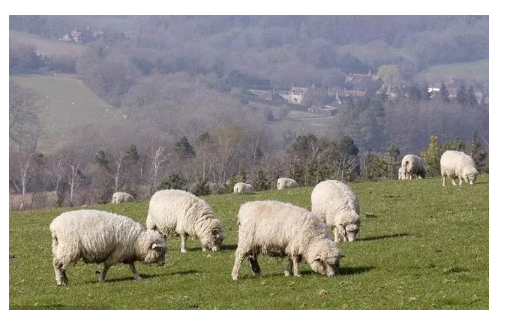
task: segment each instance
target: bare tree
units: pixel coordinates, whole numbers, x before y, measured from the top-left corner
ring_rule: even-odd
[[[153,144],[150,149],[148,153],[149,153],[150,166],[151,172],[151,189],[155,188],[157,183],[158,177],[159,172],[163,164],[167,162],[171,155],[168,151],[167,153],[165,146],[158,144]]]
[[[33,153],[29,152],[10,152],[9,180],[17,191],[22,194],[22,201],[18,210],[22,210],[25,204],[26,198],[27,187],[29,182],[32,178],[35,168],[35,161]]]
[[[23,150],[31,151],[35,151],[41,131],[40,124],[35,103],[39,97],[34,92],[16,85],[11,79],[9,82],[9,137],[18,147],[19,153]]]

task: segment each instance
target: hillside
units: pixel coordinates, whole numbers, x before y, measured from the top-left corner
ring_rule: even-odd
[[[452,186],[442,187],[440,178],[421,180],[350,183],[360,200],[362,225],[358,241],[339,245],[346,256],[341,263],[340,274],[330,279],[313,273],[307,265],[301,264],[303,278],[285,277],[283,273],[287,261],[260,256],[262,277],[252,277],[247,261],[242,264],[240,280],[234,283],[230,277],[237,240],[236,214],[241,204],[249,200],[275,199],[310,208],[311,187],[288,190],[259,192],[255,195],[237,195],[229,194],[204,197],[223,223],[225,237],[224,248],[220,253],[202,253],[197,241],[190,240],[188,253],[177,253],[178,238],[170,238],[170,250],[164,267],[136,265],[146,280],[134,281],[127,265],[118,265],[109,271],[106,284],[97,283],[96,265],[87,265],[82,262],[68,269],[70,287],[56,287],[51,261],[51,239],[48,227],[52,219],[67,209],[55,209],[39,211],[9,213],[9,253],[16,257],[9,260],[9,309],[489,309],[489,175],[481,175],[475,185]],[[92,205],[87,208],[103,209],[127,215],[144,224],[149,202],[144,200],[130,204],[112,205]]]
[[[417,78],[430,82],[449,81],[452,77],[464,79],[471,79],[479,81],[483,83],[489,83],[489,59],[483,59],[481,60],[441,65],[432,66],[418,74]]]
[[[39,115],[41,121],[46,131],[47,139],[51,141],[54,136],[78,126],[89,124],[95,124],[101,126],[109,126],[126,122],[120,111],[95,95],[83,82],[73,76],[65,75],[42,75],[30,74],[32,75],[14,76],[10,76],[18,85],[29,88],[39,94],[41,98],[37,103]]]
[[[9,30],[9,39],[16,42],[26,44],[33,45],[37,53],[46,56],[50,56],[54,55],[61,56],[68,56],[77,57],[82,55],[87,48],[84,46],[79,44],[62,42],[57,40],[42,38],[36,35],[13,30]]]

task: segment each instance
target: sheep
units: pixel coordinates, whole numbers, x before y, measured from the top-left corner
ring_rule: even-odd
[[[398,171],[398,180],[404,180],[406,179],[405,174],[406,168],[402,167],[400,167]]]
[[[412,176],[416,176],[419,180],[425,178],[426,174],[426,168],[424,163],[422,159],[415,155],[409,154],[404,156],[401,162],[401,168],[404,168],[404,179],[412,180]]]
[[[297,182],[293,179],[289,178],[279,178],[277,181],[277,189],[280,190],[290,188],[294,188],[298,187],[298,186]]]
[[[173,190],[162,190],[158,191],[151,197],[149,205],[149,210],[146,223],[148,229],[155,229],[161,232],[165,235],[170,236],[177,234],[181,236],[181,252],[185,254],[186,250],[185,244],[187,236],[198,237],[202,246],[202,251],[206,251],[208,247],[214,252],[220,250],[224,237],[220,221],[215,217],[211,208],[205,201],[186,191]]]
[[[145,230],[142,225],[127,217],[99,210],[76,210],[62,213],[51,222],[50,227],[52,238],[53,263],[57,285],[68,285],[66,269],[69,264],[75,263],[82,259],[86,263],[103,263],[104,267],[99,277],[99,282],[104,282],[108,270],[113,264],[122,263],[128,264],[135,279],[142,279],[134,265],[134,261],[141,261],[148,264],[155,263],[161,266],[165,264],[165,255],[169,249],[164,236],[155,230]]]
[[[354,242],[360,228],[360,214],[358,197],[347,185],[339,181],[333,180],[326,180],[317,184],[313,190],[311,196],[311,210],[313,214],[317,216],[329,227],[333,227],[334,241],[339,243],[339,235],[341,235],[344,241]]]
[[[250,193],[254,193],[254,189],[252,185],[241,182],[234,184],[234,193],[237,194]]]
[[[114,204],[125,203],[134,201],[134,197],[130,194],[125,192],[115,192],[112,197],[112,199],[111,203]]]
[[[239,236],[232,276],[233,280],[237,280],[241,264],[247,256],[253,272],[256,276],[262,274],[256,257],[261,253],[273,257],[288,257],[288,264],[284,274],[288,277],[292,269],[294,276],[300,276],[299,262],[304,261],[309,264],[313,271],[328,276],[333,276],[337,272],[340,259],[344,256],[331,239],[326,231],[324,223],[306,209],[278,201],[255,201],[246,203],[241,206],[238,214]]]
[[[443,185],[445,188],[446,177],[451,177],[452,183],[454,185],[456,185],[455,179],[459,177],[459,185],[461,185],[463,179],[471,185],[476,181],[478,173],[475,163],[471,156],[459,151],[447,150],[442,155],[440,160],[441,174],[443,178]]]

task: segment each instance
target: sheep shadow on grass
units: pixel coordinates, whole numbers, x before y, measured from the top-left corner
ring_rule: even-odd
[[[200,273],[200,271],[194,270],[185,270],[187,271],[167,272],[169,273],[157,274],[140,274],[141,278],[142,276],[142,281],[148,279],[167,276],[182,275],[195,274]],[[114,278],[109,279],[108,276],[105,280],[105,283],[119,282],[126,281],[136,281],[133,276],[128,276],[124,277]],[[100,283],[96,278],[95,280],[86,282],[87,284]]]
[[[220,251],[232,250],[236,250],[237,249],[237,245],[222,245]],[[188,247],[186,248],[187,252],[189,251],[193,251],[202,252],[202,247]],[[211,253],[214,253],[210,251],[212,250],[207,249],[209,250],[204,253],[210,252]]]

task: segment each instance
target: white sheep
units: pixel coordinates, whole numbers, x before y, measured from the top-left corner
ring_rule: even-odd
[[[291,188],[297,188],[298,186],[297,182],[293,179],[289,178],[279,178],[277,181],[277,189],[279,190]]]
[[[341,235],[344,241],[354,242],[360,228],[360,217],[359,202],[356,194],[345,184],[339,181],[333,180],[326,180],[317,184],[313,190],[311,196],[311,209],[312,213],[320,218],[329,228],[333,226],[334,241],[339,243],[339,235]]]
[[[471,185],[476,181],[478,173],[475,163],[471,156],[459,151],[448,150],[443,153],[440,160],[441,174],[443,178],[443,185],[445,187],[446,177],[450,177],[453,185],[456,185],[455,179],[459,177],[459,185],[461,185],[463,180]]]
[[[400,167],[398,171],[398,180],[404,180],[406,179],[405,174],[406,169],[404,167]]]
[[[238,245],[235,255],[235,261],[232,273],[232,279],[237,281],[242,260],[248,257],[254,275],[260,275],[261,271],[256,257],[261,253],[273,257],[288,257],[288,264],[284,274],[288,277],[292,269],[294,276],[300,276],[299,262],[304,261],[309,264],[313,271],[325,275],[334,276],[338,268],[340,259],[344,256],[331,239],[326,231],[324,223],[306,209],[278,201],[254,201],[243,204],[240,208],[238,215],[239,234]]]
[[[404,170],[404,179],[412,180],[412,176],[416,176],[419,180],[425,178],[426,174],[426,169],[424,161],[419,157],[415,155],[409,154],[404,156],[401,162],[401,166]]]
[[[241,182],[234,184],[234,192],[235,194],[254,193],[254,189],[252,185]]]
[[[134,197],[130,194],[125,192],[115,192],[112,197],[112,199],[111,203],[114,204],[125,203],[134,201]]]
[[[197,237],[200,241],[202,246],[202,250],[206,251],[208,247],[213,251],[219,251],[224,238],[220,221],[215,217],[211,208],[205,201],[188,192],[180,190],[159,190],[151,198],[149,205],[149,210],[146,224],[148,229],[155,229],[167,236],[171,236],[177,234],[181,236],[181,253],[187,252],[185,245],[187,236]]]
[[[141,261],[148,264],[155,263],[162,266],[165,262],[165,254],[169,250],[164,236],[155,230],[145,230],[142,225],[127,217],[103,211],[93,210],[77,210],[65,212],[54,219],[50,225],[52,240],[53,263],[57,285],[69,284],[66,274],[66,269],[69,264],[75,263],[82,259],[86,263],[104,263],[104,268],[100,274],[99,281],[104,282],[108,269],[113,265],[119,263],[128,264],[136,280],[141,278],[134,265],[134,261]]]

